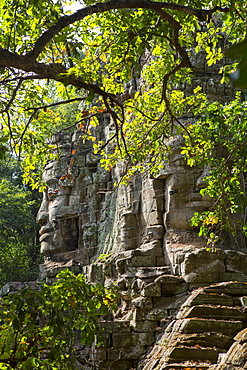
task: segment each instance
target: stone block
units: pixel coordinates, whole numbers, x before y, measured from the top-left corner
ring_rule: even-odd
[[[104,348],[92,348],[90,351],[90,358],[94,361],[102,361],[106,360],[106,349]]]
[[[217,259],[212,262],[198,268],[188,274],[183,274],[183,276],[186,282],[191,283],[206,283],[204,284],[219,282],[220,278],[225,271],[225,266],[222,260]]]
[[[233,342],[232,338],[221,333],[215,333],[209,332],[211,333],[198,333],[186,334],[178,333],[176,336],[176,333],[173,339],[174,339],[174,345],[177,346],[177,345],[181,346],[181,345],[193,347],[193,346],[198,345],[204,347],[214,347],[224,349],[228,349]]]
[[[164,256],[159,256],[161,257],[156,257],[156,266],[161,267],[161,266],[165,266],[166,264],[166,262]],[[171,268],[169,265],[169,273],[168,271],[169,275],[172,271],[171,272]]]
[[[11,282],[7,283],[1,288],[0,293],[0,297],[6,296],[12,292],[16,292],[23,288],[24,286],[25,285],[21,282]]]
[[[214,305],[233,306],[233,299],[232,297],[225,294],[221,294],[221,292],[218,293],[220,294],[216,294],[216,292],[212,293],[206,293],[201,290],[193,292],[192,293],[182,306],[186,306],[201,305],[205,304]]]
[[[154,338],[154,333],[114,333],[112,334],[113,348],[128,348],[133,347],[139,345],[143,346],[147,346],[153,344],[155,339]]]
[[[167,318],[168,314],[168,310],[167,307],[158,307],[160,308],[155,308],[153,309],[147,314],[146,319],[149,320],[153,320],[160,321],[162,319]]]
[[[163,194],[164,190],[164,184],[165,186],[164,180],[159,179],[156,179],[152,180],[152,186],[155,192],[156,195],[159,191],[160,194]]]
[[[147,235],[154,240],[162,240],[164,236],[164,226],[162,225],[153,225],[155,226],[151,226],[147,227]],[[162,223],[162,220],[161,221]]]
[[[129,263],[130,259],[131,258],[121,258],[117,259],[115,263],[116,267],[116,269],[120,275],[124,274],[126,272],[128,265],[129,267],[130,261]]]
[[[168,273],[170,269],[170,267],[168,266],[163,266],[161,267],[142,267],[138,268],[137,273],[136,272],[135,276],[142,279],[149,278],[156,278],[155,282],[162,282],[162,279],[161,281],[159,280],[163,275]],[[161,274],[162,276],[160,276]],[[166,274],[165,276],[167,276]]]
[[[162,274],[164,275],[160,276],[156,279],[155,278],[155,283],[172,284],[180,284],[185,283],[185,280],[181,277],[169,274]]]
[[[182,293],[186,292],[188,289],[188,284],[186,283],[185,282],[183,278],[172,275],[162,275],[155,280],[155,283],[161,283],[161,295],[164,296],[171,296]]]
[[[151,211],[153,212],[148,212],[146,217],[144,216],[147,220],[148,224],[153,226],[154,225],[162,225],[163,221],[163,213],[161,212],[159,212],[155,210]]]
[[[153,283],[146,285],[142,291],[141,290],[141,295],[147,297],[157,297],[161,296],[161,285],[157,283]]]
[[[229,272],[234,272],[234,273],[238,272],[247,275],[247,256],[246,254],[239,251],[230,250],[226,250],[228,251],[225,251],[226,259],[226,271]]]
[[[187,253],[184,260],[181,265],[181,270],[182,276],[184,276],[194,272],[195,271],[200,268],[204,268],[202,270],[209,265],[210,265],[217,260],[222,262],[222,265],[225,258],[224,251],[220,250],[221,249],[211,250],[206,249],[208,248],[204,248],[202,249],[198,249],[193,252],[189,253]]]
[[[130,255],[128,256],[141,256],[139,255],[146,256],[162,256],[163,254],[162,241],[160,240],[155,240],[143,244],[138,248],[132,251],[129,251]]]
[[[131,332],[131,329],[129,321],[103,321],[99,323],[104,333],[126,333]]]
[[[135,257],[131,258],[131,263],[132,267],[146,267],[151,266],[149,267],[155,266],[156,260],[155,256],[133,256]]]
[[[121,243],[122,247],[124,250],[128,250],[135,249],[138,245],[139,231],[137,227],[122,227],[121,230]]]
[[[120,359],[129,360],[138,360],[145,352],[145,347],[140,345],[128,350],[129,349],[123,348],[117,349],[111,348],[107,350],[107,354],[108,360],[116,360]],[[122,369],[121,362],[118,361],[119,366],[117,370]],[[111,369],[111,367],[108,368]],[[131,366],[130,370],[132,368]]]
[[[178,284],[174,283],[164,283],[166,284],[161,284],[161,295],[164,296],[170,297],[171,296],[187,292],[188,290],[188,284],[186,283],[182,283]]]
[[[103,264],[99,263],[95,263],[88,266],[88,272],[87,277],[88,275],[88,280],[94,282],[98,281],[102,282],[104,281],[103,270]]]
[[[106,334],[102,333],[103,341],[103,346],[106,347],[110,347],[111,345],[111,336],[110,334]]]
[[[244,273],[232,272],[224,272],[219,274],[219,281],[221,282],[228,281],[232,281],[247,282],[247,275],[243,274]]]
[[[152,320],[148,319],[149,313],[146,320],[139,321],[133,320],[130,321],[130,324],[134,331],[136,332],[143,333],[150,332],[154,333],[155,332],[158,325],[157,324],[157,320],[154,318],[155,321],[150,321]]]
[[[43,263],[45,264],[41,265],[40,266],[40,275],[43,276],[50,278],[54,278],[57,274],[65,269],[69,269],[72,272],[76,274],[80,273],[81,271],[81,266],[79,262],[74,260],[72,260],[64,263],[54,262]]]
[[[179,199],[175,202],[177,203],[176,207],[170,208],[169,211],[169,224],[175,229],[183,229],[181,230],[189,229],[190,225],[190,220],[188,216],[188,210],[184,208],[184,209],[179,208],[179,203],[182,201]],[[174,200],[175,201],[175,197]]]
[[[141,296],[132,300],[132,306],[135,307],[143,308],[148,310],[153,308],[152,298],[150,297],[141,297]]]
[[[176,347],[171,349],[167,359],[167,362],[180,362],[193,359],[193,360],[198,361],[198,360],[205,361],[209,361],[213,363],[217,362],[217,358],[219,353],[220,352],[215,349],[207,348],[196,348],[180,347]]]
[[[154,297],[152,298],[153,302],[153,307],[156,308],[164,307],[167,309],[173,309],[178,307],[186,300],[187,300],[188,295],[187,293],[183,293],[178,295],[169,297]]]
[[[237,282],[232,281],[228,282],[223,282],[216,285],[208,286],[210,287],[205,287],[204,290],[207,293],[216,293],[220,294],[223,293],[234,297],[239,296],[246,296],[247,294],[247,283],[243,282]]]
[[[231,307],[210,306],[208,305],[195,305],[197,306],[189,307],[185,307],[181,312],[181,309],[176,318],[190,318],[194,317],[201,318],[212,318],[216,319],[233,320],[244,320],[246,316],[243,310]]]
[[[150,242],[142,244],[139,248],[134,251],[134,255],[138,255],[138,253],[142,253],[142,254],[154,256],[158,257],[159,256],[163,256],[162,240],[155,240]]]
[[[215,332],[219,332],[225,335],[232,336],[236,335],[238,331],[242,330],[242,321],[230,321],[224,320],[204,319],[194,318],[192,319],[184,319],[181,323],[180,330],[185,333],[196,333]]]
[[[149,310],[146,309],[141,307],[135,307],[132,312],[131,317],[131,319],[136,321],[141,320],[139,321],[144,320],[145,320],[147,315],[149,311]]]
[[[136,215],[132,213],[128,212],[129,213],[122,214],[121,216],[123,220],[122,219],[123,224],[127,227],[132,227],[136,225]]]

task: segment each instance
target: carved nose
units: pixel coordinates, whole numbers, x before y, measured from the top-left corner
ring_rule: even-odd
[[[45,225],[47,223],[48,219],[48,213],[44,211],[39,211],[36,219],[37,220],[37,224],[38,223],[41,225]]]

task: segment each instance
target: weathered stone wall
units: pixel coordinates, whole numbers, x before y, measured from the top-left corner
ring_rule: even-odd
[[[68,134],[55,138],[63,153],[61,160],[48,163],[44,170],[44,180],[48,184],[37,219],[41,225],[41,249],[44,255],[44,263],[41,267],[40,279],[53,280],[58,271],[67,267],[76,272],[84,272],[90,281],[100,281],[107,287],[114,282],[119,290],[118,311],[102,321],[105,340],[105,346],[83,349],[81,359],[86,358],[85,369],[99,368],[124,370],[131,369],[146,370],[196,368],[207,369],[220,358],[221,362],[214,369],[223,369],[222,361],[228,362],[226,354],[238,331],[247,327],[246,311],[247,281],[247,255],[241,251],[237,251],[230,238],[215,249],[208,249],[203,239],[197,237],[197,231],[189,225],[194,212],[205,211],[212,204],[211,199],[199,193],[205,185],[204,180],[209,168],[192,168],[187,166],[181,153],[182,137],[170,140],[171,152],[168,163],[155,179],[148,173],[134,175],[127,187],[114,187],[114,183],[118,183],[125,169],[125,163],[120,163],[109,172],[100,168],[99,157],[92,153],[91,143],[81,141],[81,131],[77,130],[73,135]],[[232,87],[219,85],[218,66],[207,67],[203,54],[199,53],[194,59],[196,77],[191,85],[182,87],[188,95],[199,83],[211,100],[225,101],[233,97],[234,92]],[[112,132],[110,118],[106,115],[93,133],[99,140],[107,140]],[[234,345],[245,349],[245,337],[237,337]],[[126,94],[132,95],[134,87],[132,82],[126,88]],[[193,117],[182,117],[185,123]]]
[[[59,138],[59,144],[64,154],[60,160],[48,163],[44,169],[43,178],[47,185],[37,219],[41,226],[41,251],[45,257],[45,262],[41,272],[41,277],[51,276],[51,269],[72,260],[80,262],[82,266],[89,264],[102,254],[114,254],[119,252],[137,248],[145,242],[155,240],[162,240],[164,235],[164,225],[163,221],[164,207],[164,179],[154,179],[147,173],[134,176],[128,186],[114,187],[114,183],[119,183],[124,169],[124,163],[121,163],[110,171],[106,171],[101,168],[99,162],[99,157],[92,154],[91,143],[82,144],[81,133],[79,129],[69,139],[69,134]],[[105,126],[103,122],[109,118],[105,117],[99,131],[104,135]]]
[[[157,261],[161,260],[162,247],[160,243],[154,242],[149,242],[134,250],[130,250],[110,257],[105,262],[96,262],[85,268],[85,272],[91,281],[102,281],[107,287],[114,281],[119,290],[119,297],[118,310],[111,318],[105,318],[102,323],[105,340],[105,346],[99,348],[93,347],[87,352],[87,361],[91,364],[95,363],[102,368],[117,369],[143,369],[147,370],[168,369],[181,369],[185,367],[193,367],[207,369],[225,354],[234,341],[234,336],[241,330],[247,326],[246,306],[247,280],[245,263],[247,256],[241,252],[228,250],[224,251],[220,249],[210,251],[203,248],[187,252],[184,262],[183,269],[184,276],[175,275],[171,273],[171,266],[157,266]],[[87,369],[92,369],[88,364]]]

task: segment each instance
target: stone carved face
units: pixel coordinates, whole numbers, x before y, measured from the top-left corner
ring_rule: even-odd
[[[174,173],[166,180],[166,208],[167,212],[166,229],[181,230],[191,229],[190,221],[196,211],[200,213],[208,209],[212,204],[212,200],[207,196],[203,196],[199,193],[201,188],[205,187],[205,183],[201,179],[201,172],[192,171],[189,167],[185,173]]]
[[[212,199],[207,196],[202,196],[199,191],[206,186],[205,178],[209,172],[209,168],[202,169],[188,166],[184,158],[181,154],[181,148],[184,144],[182,137],[175,137],[170,143],[172,149],[168,164],[162,172],[160,178],[165,178],[165,208],[164,221],[166,232],[181,231],[188,231],[192,230],[190,221],[196,211],[200,213],[208,209],[212,204]]]
[[[37,221],[41,226],[40,232],[41,252],[46,256],[71,251],[77,249],[78,235],[77,214],[78,212],[76,202],[71,202],[71,197],[73,198],[74,179],[70,176],[65,176],[67,164],[62,161],[55,161],[47,164],[43,173],[43,180],[47,183],[47,188],[43,194],[43,200],[37,216]]]

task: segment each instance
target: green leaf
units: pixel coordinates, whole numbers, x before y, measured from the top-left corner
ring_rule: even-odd
[[[92,103],[93,100],[95,96],[95,94],[93,90],[91,90],[87,96],[86,98],[86,102],[88,103]]]
[[[12,322],[13,328],[15,331],[18,331],[20,327],[20,322],[18,318],[16,316]]]

